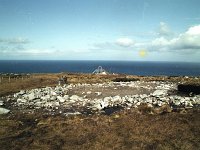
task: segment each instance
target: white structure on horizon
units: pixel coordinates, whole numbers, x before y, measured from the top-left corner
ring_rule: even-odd
[[[103,66],[99,66],[98,68],[93,71],[93,74],[100,74],[105,75],[109,74],[106,70],[101,67]]]

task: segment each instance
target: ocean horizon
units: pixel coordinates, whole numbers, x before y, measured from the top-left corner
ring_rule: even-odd
[[[147,76],[158,76],[162,75],[169,76],[200,76],[200,63],[198,62],[177,62],[155,61],[118,61],[98,60],[0,60],[0,73],[58,73],[62,72],[79,73],[92,73],[98,66],[102,66],[105,70],[111,73],[124,74],[136,75]]]

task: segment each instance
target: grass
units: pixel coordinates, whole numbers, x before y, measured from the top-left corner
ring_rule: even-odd
[[[68,117],[60,116],[46,116],[40,113],[34,114],[18,114],[12,117],[1,116],[0,131],[0,141],[1,149],[75,149],[164,149],[188,149],[188,150],[200,148],[200,116],[199,118],[200,112],[191,112],[186,114],[174,113],[168,113],[161,115],[150,115],[145,113],[141,114],[133,110],[124,110],[110,116],[103,115],[81,116]]]
[[[150,112],[155,111],[143,105],[137,110],[133,109],[127,110],[122,110],[111,115],[93,115],[83,116],[85,115],[67,117],[62,115],[50,116],[44,114],[40,112],[30,113],[30,114],[15,112],[5,115],[0,115],[0,149],[3,150],[18,149],[23,150],[42,149],[40,150],[57,149],[69,150],[78,149],[98,149],[140,149],[149,150],[156,149],[160,150],[177,149],[195,150],[200,148],[200,111],[197,109],[189,110],[183,114],[176,112],[167,113],[171,111],[168,107],[163,107],[161,112],[166,112],[164,113],[157,112],[154,116]],[[0,84],[0,96],[4,96],[18,91],[22,89],[29,89],[46,86],[55,86],[57,83],[57,78],[63,74],[37,74],[28,79],[14,81],[10,83],[6,82]],[[68,74],[68,81],[71,83],[84,83],[105,82],[110,81],[116,78],[116,76],[100,76],[80,74]],[[185,79],[177,77],[170,78],[166,77],[144,77],[128,76],[131,78],[148,81],[157,80],[162,81],[199,83],[200,81],[196,79],[190,78]],[[124,78],[124,74],[120,77]]]

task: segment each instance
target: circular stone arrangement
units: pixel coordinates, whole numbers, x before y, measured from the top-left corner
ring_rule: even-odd
[[[167,105],[172,109],[179,107],[188,108],[192,108],[200,104],[200,95],[190,96],[182,96],[174,94],[170,91],[177,91],[177,85],[173,83],[153,81],[152,82],[136,81],[133,82],[116,82],[89,84],[72,84],[61,86],[40,88],[29,90],[22,90],[19,92],[12,95],[6,97],[6,101],[11,104],[11,109],[18,109],[22,111],[31,110],[33,111],[40,110],[48,111],[50,113],[62,113],[67,115],[72,114],[96,113],[100,113],[104,112],[106,108],[123,108],[125,109],[136,108],[145,103],[148,107],[157,108]],[[0,101],[0,105],[4,103],[3,101]]]

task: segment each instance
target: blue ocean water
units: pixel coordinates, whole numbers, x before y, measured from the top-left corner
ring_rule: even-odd
[[[0,60],[0,73],[56,73],[65,72],[88,73],[92,73],[98,66],[102,66],[103,68],[109,72],[114,73],[128,74],[137,75],[147,76],[151,75],[155,76],[159,75],[176,76],[200,76],[200,63],[175,62],[154,62],[120,61],[64,61],[66,60],[60,61],[52,61],[54,60],[49,61],[35,60],[36,61],[26,60]]]

